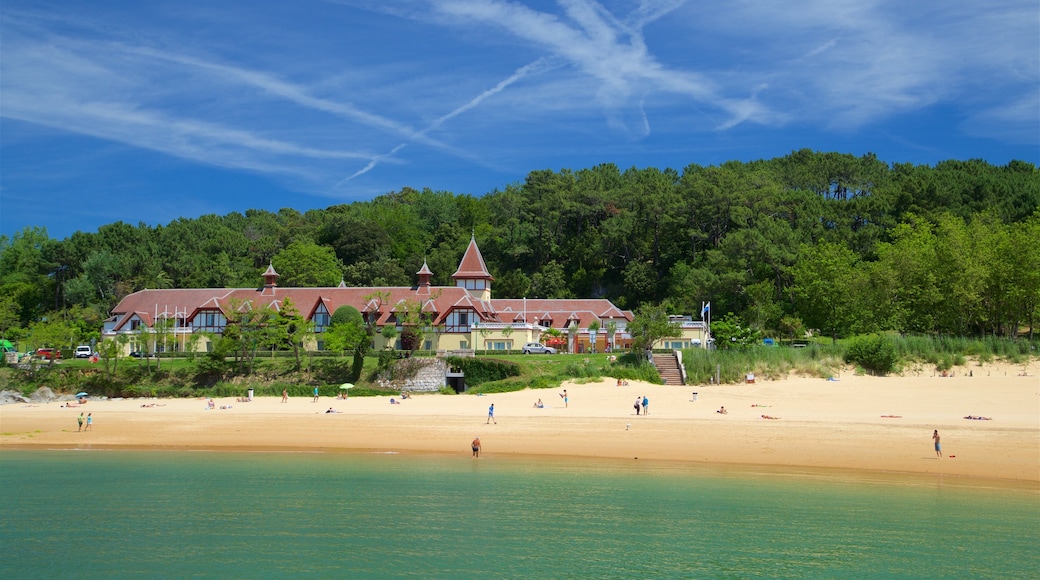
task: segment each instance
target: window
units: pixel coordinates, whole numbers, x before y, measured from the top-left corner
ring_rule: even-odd
[[[460,349],[469,349],[470,347],[468,341],[460,341]]]
[[[205,311],[198,314],[193,321],[193,331],[219,332],[223,332],[224,328],[226,324],[226,320],[222,313],[218,311]]]
[[[313,320],[315,327],[315,332],[324,332],[330,324],[330,315],[323,304],[316,312],[313,318]]]
[[[445,332],[466,333],[471,331],[470,325],[472,320],[477,320],[474,315],[477,313],[467,309],[468,310],[457,310],[450,313],[445,322]]]

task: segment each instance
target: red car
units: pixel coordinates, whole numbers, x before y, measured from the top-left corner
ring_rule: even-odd
[[[51,348],[41,348],[36,351],[36,357],[46,360],[60,359],[61,355],[60,350]]]

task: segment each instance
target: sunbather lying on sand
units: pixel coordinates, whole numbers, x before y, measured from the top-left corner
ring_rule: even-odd
[[[761,414],[761,418],[766,419],[774,420],[778,420],[781,418],[763,414],[762,416]]]
[[[992,420],[992,418],[988,417],[969,415],[964,417],[964,419],[973,420]]]

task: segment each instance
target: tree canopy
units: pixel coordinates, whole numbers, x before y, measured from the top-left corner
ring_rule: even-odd
[[[251,209],[241,213],[183,218],[158,226],[118,222],[56,241],[34,225],[0,240],[0,330],[9,338],[24,338],[40,320],[67,319],[74,330],[84,325],[71,319],[103,316],[125,295],[144,288],[256,287],[265,268],[273,262],[283,286],[411,285],[424,260],[433,271],[433,284],[448,285],[471,235],[475,235],[494,281],[495,297],[606,297],[627,310],[657,304],[670,314],[695,314],[700,302],[711,300],[714,312],[733,314],[743,327],[775,335],[806,327],[834,337],[885,330],[949,334],[1013,336],[1034,330],[1040,306],[1040,173],[1035,165],[1017,160],[999,167],[980,160],[949,160],[930,166],[883,162],[875,157],[800,150],[775,159],[682,168],[620,168],[608,163],[585,169],[534,170],[522,181],[479,196],[406,188],[369,200],[308,211]]]

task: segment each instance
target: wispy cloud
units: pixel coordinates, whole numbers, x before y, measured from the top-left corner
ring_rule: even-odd
[[[293,162],[294,158],[320,161],[369,160],[375,155],[370,151],[310,146],[271,136],[253,128],[244,128],[200,117],[193,112],[180,109],[168,101],[170,94],[158,95],[153,71],[157,60],[174,60],[258,85],[276,94],[313,107],[347,114],[350,108],[308,98],[300,92],[265,76],[166,55],[144,48],[125,50],[109,43],[91,43],[52,36],[41,42],[7,34],[3,63],[3,116],[48,127],[114,141],[212,165],[312,179],[316,177],[305,164]],[[367,123],[398,134],[415,135],[411,131],[375,116],[352,111],[353,115]],[[143,62],[127,59],[131,55],[146,57]],[[189,91],[199,86],[192,84],[183,88]],[[198,98],[202,91],[191,95]]]
[[[516,180],[533,168],[603,162],[677,164],[784,154],[787,147],[813,147],[836,142],[881,153],[878,143],[921,162],[954,151],[985,158],[981,136],[1019,156],[1035,160],[1040,120],[1040,13],[1035,0],[912,2],[889,0],[730,0],[722,2],[679,0],[328,0],[292,5],[274,1],[254,3],[249,9],[198,0],[131,3],[5,0],[0,21],[3,146],[15,144],[22,161],[4,151],[4,221],[18,199],[30,214],[34,191],[79,190],[102,164],[136,190],[146,191],[155,176],[132,166],[138,150],[159,153],[163,166],[292,193],[343,200],[364,198],[408,185],[482,193]],[[61,172],[47,172],[45,158],[58,148],[68,148]],[[951,135],[970,143],[956,150],[947,145]],[[104,191],[113,179],[96,178],[95,190]],[[211,197],[192,207],[218,207]],[[950,132],[941,138],[927,132],[936,127]]]
[[[952,0],[942,4],[897,2],[893,0],[733,0],[724,11],[709,12],[700,29],[711,28],[720,48],[719,58],[727,63],[739,58],[741,74],[733,77],[739,85],[748,76],[758,75],[769,82],[767,106],[788,111],[793,121],[849,131],[945,102],[969,102],[977,97],[1013,101],[1040,88],[1040,68],[1037,64],[1039,31],[1037,4],[1029,0],[1002,0],[982,5],[970,0]],[[1016,78],[1011,65],[1016,62],[1025,74]],[[977,81],[984,78],[986,87],[977,86]]]
[[[596,83],[599,102],[610,113],[618,108],[636,105],[647,92],[675,93],[689,97],[698,105],[720,109],[729,116],[719,126],[727,128],[746,121],[767,121],[771,114],[758,103],[747,98],[735,98],[720,94],[714,83],[699,72],[669,68],[653,57],[648,50],[643,35],[643,27],[681,6],[681,2],[643,2],[628,17],[618,18],[598,3],[585,0],[568,0],[560,2],[565,19],[553,14],[537,11],[519,3],[496,0],[452,1],[434,3],[433,10],[458,22],[484,22],[509,32],[516,37],[533,43],[555,57],[562,59]]]
[[[517,70],[510,76],[448,113],[436,119],[425,128],[417,133],[414,140],[425,139],[426,135],[436,130],[450,120],[476,107],[485,100],[501,92],[514,83],[525,77],[554,67],[551,59],[543,58],[526,65]],[[391,159],[397,153],[406,147],[409,142],[399,144],[387,153],[373,158],[366,166],[337,183],[333,189],[338,188],[344,184],[368,172],[376,167],[378,163]]]

